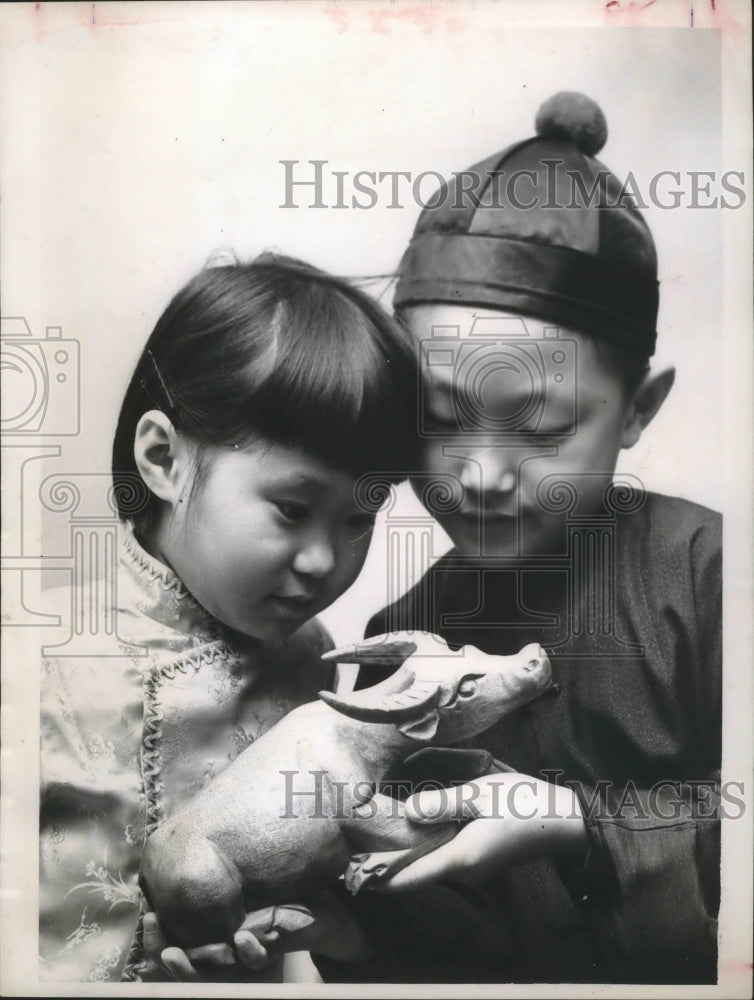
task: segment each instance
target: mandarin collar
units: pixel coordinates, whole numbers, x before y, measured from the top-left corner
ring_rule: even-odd
[[[208,640],[227,639],[226,630],[189,592],[173,570],[147,552],[137,539],[131,523],[122,525],[121,567],[136,593],[136,602],[139,610],[153,620],[177,631]]]

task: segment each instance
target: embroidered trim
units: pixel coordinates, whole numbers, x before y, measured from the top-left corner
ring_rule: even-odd
[[[161,818],[163,785],[160,778],[162,764],[161,745],[163,716],[158,692],[164,676],[174,676],[176,668],[186,670],[179,660],[164,668],[153,668],[145,672],[143,680],[144,692],[144,732],[142,740],[142,778],[146,804],[145,832],[146,838],[158,827]],[[121,974],[121,981],[140,982],[144,965],[143,942],[143,919],[145,911],[144,900],[142,896],[136,926],[125,965]]]
[[[126,527],[124,538],[124,550],[132,560],[148,577],[150,581],[159,583],[162,588],[167,591],[174,591],[178,599],[190,599],[193,603],[197,603],[193,597],[180,580],[168,567],[164,567],[146,554],[133,535],[133,530],[130,525]]]
[[[163,715],[160,698],[160,689],[164,680],[175,680],[176,673],[188,674],[188,670],[211,664],[219,659],[241,661],[240,655],[226,642],[216,641],[182,656],[163,666],[154,666],[144,673],[143,684],[144,696],[144,731],[142,741],[142,776],[146,807],[145,833],[147,837],[154,831],[162,820],[163,804],[162,795],[164,787],[160,779],[162,764],[161,748]],[[142,897],[137,923],[128,956],[121,977],[123,981],[139,982],[145,966],[143,950],[143,931],[144,901]],[[131,554],[138,558],[138,553],[131,549]]]
[[[142,770],[146,800],[146,824],[145,831],[147,836],[156,828],[161,817],[161,794],[164,787],[160,781],[161,765],[161,741],[162,733],[161,724],[163,717],[159,697],[159,689],[163,673],[160,669],[153,669],[144,674],[144,728],[142,762]]]
[[[136,982],[142,982],[141,973],[146,969],[146,963],[143,951],[143,920],[146,909],[144,897],[141,897],[137,922],[129,951],[121,975],[121,981]]]
[[[146,835],[152,834],[162,818],[162,796],[163,786],[160,780],[162,763],[161,754],[162,724],[163,718],[159,692],[163,680],[174,680],[177,672],[185,674],[191,669],[197,669],[204,665],[210,665],[219,659],[241,662],[241,657],[229,644],[219,641],[200,648],[159,667],[154,667],[144,674],[144,729],[142,759],[142,772],[146,802]]]
[[[176,670],[186,674],[190,668],[197,669],[204,665],[210,665],[218,660],[226,660],[241,663],[242,659],[239,653],[225,641],[218,640],[183,655],[169,664],[157,668],[164,679],[175,680]]]

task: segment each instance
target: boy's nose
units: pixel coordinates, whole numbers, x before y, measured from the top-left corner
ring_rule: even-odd
[[[516,465],[506,450],[501,448],[486,448],[471,455],[465,460],[461,473],[461,483],[467,494],[478,496],[508,494],[516,489],[517,475]]]
[[[326,576],[335,566],[335,553],[333,545],[326,538],[312,539],[308,544],[301,547],[296,554],[293,561],[293,569],[298,573],[309,576],[318,577]]]

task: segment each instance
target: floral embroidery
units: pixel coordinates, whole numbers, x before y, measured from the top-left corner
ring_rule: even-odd
[[[235,730],[230,735],[230,739],[235,746],[234,750],[230,751],[227,755],[229,761],[233,760],[256,740],[256,735],[248,732],[238,723]]]
[[[121,952],[118,947],[114,946],[99,959],[99,960],[90,967],[89,972],[89,979],[92,981],[107,981],[110,977],[109,970],[117,967],[120,962],[121,956]]]
[[[86,922],[86,907],[82,912],[79,925],[77,929],[68,935],[66,939],[68,943],[61,949],[61,954],[71,950],[81,944],[97,936],[102,932],[99,924],[95,922],[89,923]]]
[[[124,830],[124,835],[126,842],[129,846],[137,845],[143,843],[144,838],[141,832],[135,832],[134,824],[128,824]]]
[[[138,906],[140,902],[140,893],[136,886],[129,886],[124,880],[119,872],[117,878],[108,871],[107,864],[107,850],[105,850],[102,865],[98,866],[94,860],[88,860],[85,869],[85,873],[89,881],[78,883],[68,890],[66,896],[77,890],[84,889],[94,893],[100,893],[106,901],[110,902],[109,913],[116,905]]]
[[[61,695],[57,695],[57,701],[59,712],[59,716],[65,721],[70,724],[75,723],[75,716],[70,705],[68,700]],[[51,661],[51,666],[55,666],[54,661]]]
[[[100,776],[95,762],[102,761],[110,761],[115,759],[115,746],[112,740],[104,741],[100,735],[95,735],[89,742],[79,744],[78,748],[82,755],[81,764],[82,769],[87,775],[87,780],[92,783],[96,783]]]
[[[83,750],[91,757],[95,759],[112,759],[115,755],[115,746],[113,740],[104,741],[101,736],[96,735],[93,739],[86,744],[80,744],[79,749]]]

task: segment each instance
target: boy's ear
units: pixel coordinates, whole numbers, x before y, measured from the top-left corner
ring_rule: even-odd
[[[675,381],[675,367],[669,367],[656,372],[652,371],[648,372],[632,395],[626,414],[621,442],[621,447],[625,449],[633,447],[639,440],[643,431],[658,412],[668,395]]]
[[[161,410],[150,410],[142,415],[137,424],[134,439],[134,456],[136,465],[148,489],[160,499],[173,505],[178,501],[184,486],[190,459],[188,444],[175,430],[171,421]]]

